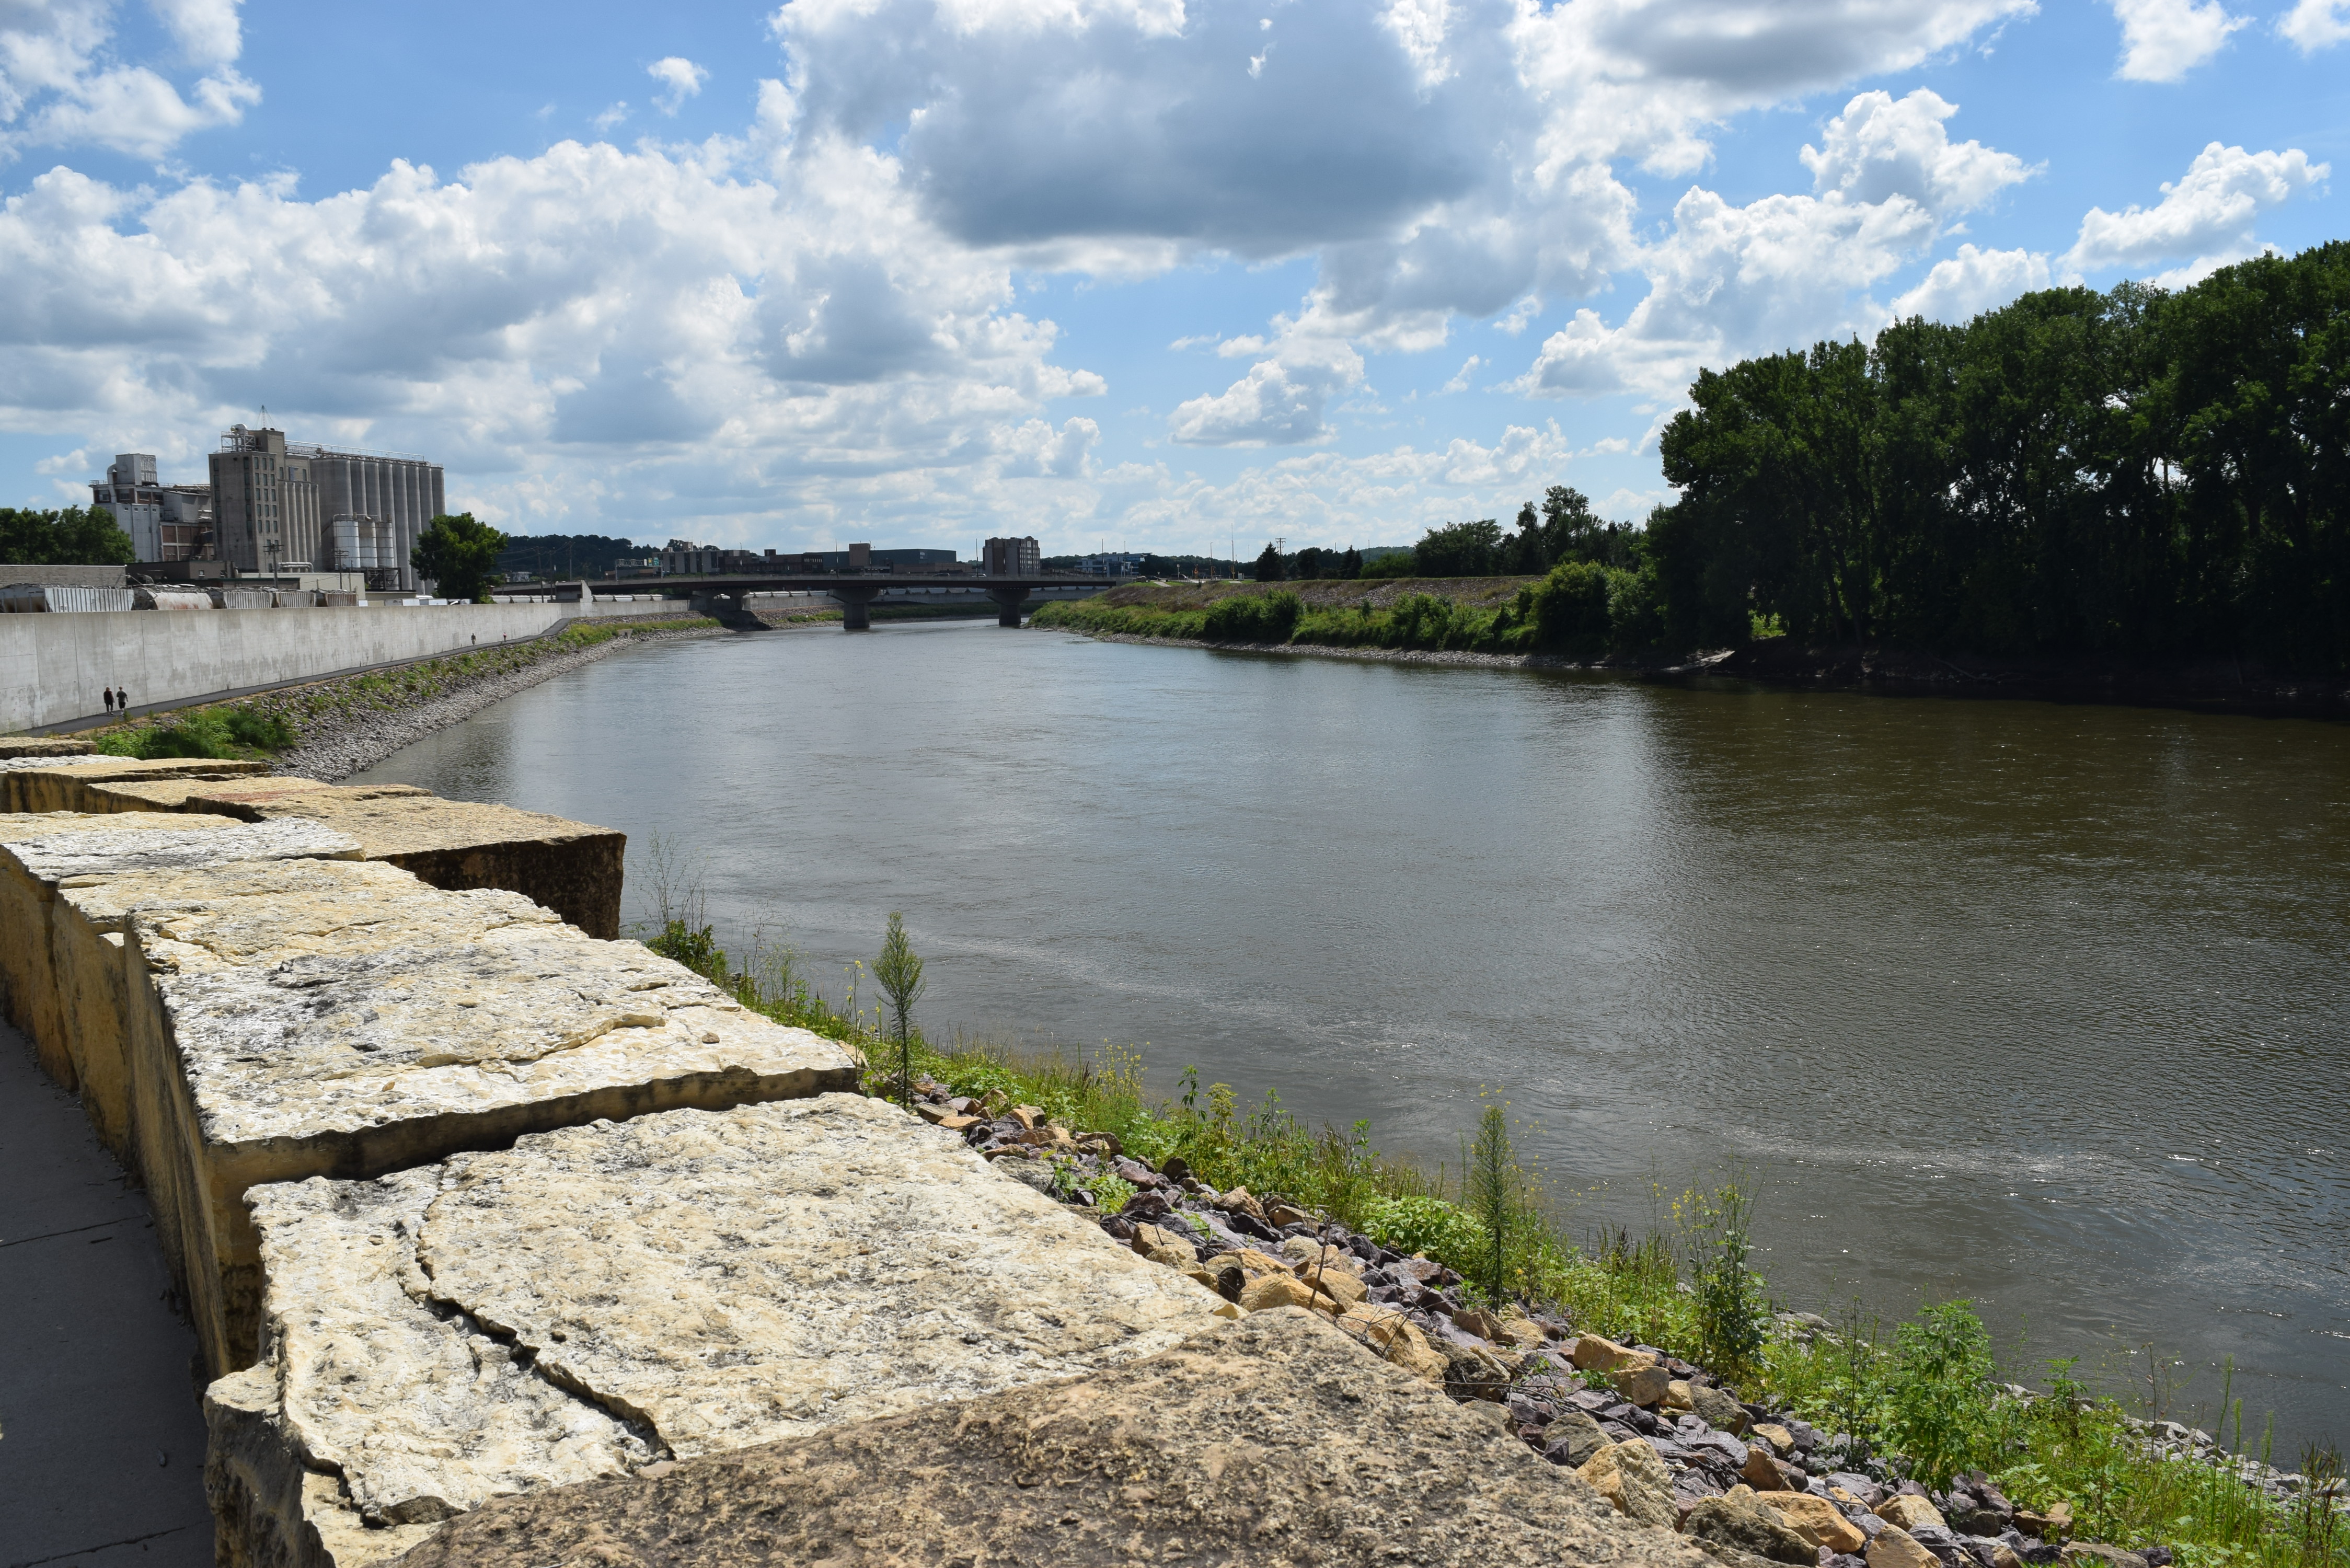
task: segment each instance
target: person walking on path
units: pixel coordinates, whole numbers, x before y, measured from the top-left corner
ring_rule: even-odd
[[[130,706],[127,689],[116,688],[116,702],[118,711],[120,717],[127,719]]]
[[[109,686],[104,690],[103,700],[109,720],[113,718],[116,705],[114,690]]]

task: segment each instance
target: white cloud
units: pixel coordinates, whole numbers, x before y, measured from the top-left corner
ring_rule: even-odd
[[[1128,465],[1115,477],[1149,488],[1113,514],[1108,525],[1176,548],[1214,536],[1219,554],[1228,529],[1254,550],[1256,536],[1285,535],[1293,548],[1312,543],[1331,546],[1410,543],[1428,526],[1465,518],[1510,518],[1527,499],[1538,499],[1546,486],[1567,482],[1573,445],[1555,424],[1506,426],[1491,446],[1464,436],[1426,452],[1409,445],[1354,457],[1326,449],[1247,468],[1226,483],[1171,474],[1162,466]]]
[[[2174,82],[2222,48],[2230,34],[2251,23],[2251,17],[2230,15],[2220,0],[2109,0],[2123,27],[2124,51],[2116,74],[2126,79],[2152,82]]]
[[[1957,106],[1921,88],[1897,101],[1884,90],[1858,94],[1825,129],[1821,147],[1804,146],[1799,157],[1814,176],[1814,191],[1830,201],[1874,205],[1902,195],[1941,218],[1984,207],[2000,190],[2026,179],[2031,171],[2017,156],[1984,148],[1978,140],[1951,144],[1941,124],[1957,112]]]
[[[1453,394],[1466,390],[1470,386],[1472,373],[1483,361],[1480,356],[1471,355],[1463,363],[1457,373],[1440,388],[1439,395]]]
[[[1648,278],[1649,291],[1615,327],[1587,306],[1547,339],[1513,389],[1536,397],[1631,393],[1660,401],[1677,399],[1698,367],[1875,329],[1886,313],[1865,291],[1926,252],[1942,233],[1945,219],[1982,204],[2029,172],[2020,161],[1971,141],[1952,145],[1943,126],[1954,107],[1922,89],[1897,101],[1882,91],[1859,94],[1825,129],[1822,144],[1801,152],[1821,195],[1771,195],[1740,207],[1700,187],[1689,189],[1674,210],[1672,229],[1661,243],[1639,250],[1633,264]]]
[[[1914,317],[1960,325],[1976,316],[2008,304],[2024,293],[2049,287],[2052,278],[2048,255],[2020,249],[1986,251],[1966,243],[1953,257],[1939,262],[1918,286],[1893,300],[1891,317],[1903,321]]]
[[[611,128],[626,119],[629,112],[629,107],[625,99],[614,103],[593,118],[591,122],[598,132],[608,132]]]
[[[2256,253],[2254,225],[2259,214],[2328,177],[2330,165],[2311,162],[2301,149],[2253,153],[2213,140],[2198,155],[2182,179],[2162,185],[2163,200],[2150,209],[2133,205],[2117,214],[2095,207],[2083,218],[2075,245],[2061,259],[2066,267],[2080,275],[2119,268],[2138,273],[2168,260],[2190,263],[2178,276],[2189,277]]]
[[[667,57],[648,67],[648,74],[664,86],[653,99],[655,106],[665,115],[675,116],[686,99],[698,94],[709,76],[706,69],[681,57]]]
[[[20,0],[0,6],[0,163],[33,147],[98,146],[143,158],[160,158],[194,131],[238,122],[261,92],[234,68],[242,44],[234,0],[158,0],[156,8],[187,63],[206,73],[182,89],[153,68],[112,60],[113,15],[106,0]]]
[[[2278,22],[2278,31],[2304,54],[2311,54],[2350,39],[2350,0],[2298,0],[2293,10]]]
[[[60,168],[0,205],[0,274],[10,280],[10,309],[0,313],[0,426],[103,430],[130,451],[163,449],[160,432],[213,431],[264,402],[296,438],[429,452],[450,468],[460,502],[526,531],[622,518],[641,532],[699,517],[809,538],[846,513],[954,540],[1009,510],[1047,515],[1090,500],[1014,498],[1004,486],[1082,477],[1099,431],[1090,420],[1045,421],[1052,400],[1101,392],[1100,377],[1053,362],[1056,328],[1015,311],[1009,267],[946,240],[920,214],[893,160],[823,137],[746,165],[741,145],[717,141],[690,153],[561,143],[535,158],[490,160],[452,182],[402,163],[368,188],[303,202],[286,185],[193,183],[161,195],[124,191]]]
[[[1332,397],[1362,383],[1365,365],[1359,354],[1343,341],[1291,334],[1281,345],[1277,357],[1260,360],[1222,394],[1194,398],[1180,404],[1169,420],[1170,434],[1179,442],[1196,445],[1250,446],[1311,443],[1327,440],[1335,433],[1323,418]]]

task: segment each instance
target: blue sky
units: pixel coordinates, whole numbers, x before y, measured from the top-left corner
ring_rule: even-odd
[[[296,440],[429,454],[448,468],[451,500],[515,533],[591,532],[788,549],[856,540],[972,546],[988,533],[1035,532],[1051,550],[1403,543],[1434,522],[1498,515],[1562,483],[1627,519],[1666,499],[1653,440],[1696,369],[1920,314],[1958,320],[2036,286],[2143,277],[2176,284],[2270,245],[2291,251],[2342,234],[2331,179],[2350,156],[2350,0],[794,0],[788,5],[536,7],[0,0],[0,494],[12,503],[69,503],[118,450],[159,452],[167,478],[196,479],[224,427],[268,416]]]

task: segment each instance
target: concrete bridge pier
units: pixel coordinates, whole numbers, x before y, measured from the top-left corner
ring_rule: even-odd
[[[712,590],[695,591],[689,598],[689,606],[695,613],[708,616],[732,629],[766,629],[765,625],[747,607],[748,593],[739,591],[730,593]]]
[[[844,630],[852,632],[870,630],[869,603],[881,591],[882,584],[837,584],[827,586],[826,591],[842,605],[844,615]]]
[[[1022,625],[1021,607],[1031,592],[1026,585],[989,587],[987,596],[999,606],[999,626],[1016,629]]]

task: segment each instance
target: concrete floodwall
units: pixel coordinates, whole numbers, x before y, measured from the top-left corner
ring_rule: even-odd
[[[102,692],[109,686],[126,689],[134,705],[175,703],[536,636],[559,624],[576,606],[532,605],[227,609],[197,616],[134,611],[0,617],[0,733],[102,717]]]

